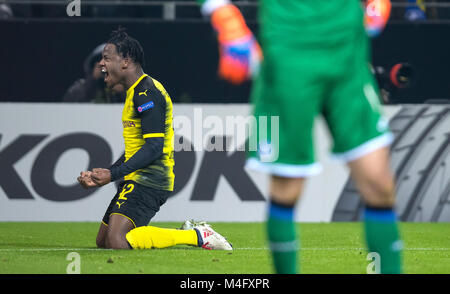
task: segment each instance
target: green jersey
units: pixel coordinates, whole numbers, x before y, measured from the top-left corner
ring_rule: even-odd
[[[363,14],[359,0],[334,0],[330,1],[310,0],[295,1],[291,0],[261,0],[259,8],[259,18],[261,42],[264,44],[269,40],[278,40],[276,42],[302,44],[312,44],[316,43],[322,46],[326,43],[331,43],[348,40],[354,37],[363,27]]]
[[[369,40],[363,25],[363,11],[358,0],[335,0],[329,1],[307,0],[298,1],[276,0],[262,0],[260,7],[260,38],[264,56],[260,72],[253,84],[251,98],[257,123],[251,134],[250,141],[258,141],[258,150],[249,150],[248,168],[259,170],[286,177],[305,177],[316,174],[320,171],[320,166],[315,157],[313,129],[316,117],[320,115],[324,118],[333,140],[332,154],[345,161],[351,161],[373,150],[387,145],[392,141],[392,137],[380,112],[378,90],[376,83],[369,69]],[[259,133],[265,126],[259,123],[259,117],[279,118],[277,126],[266,125],[270,131]]]

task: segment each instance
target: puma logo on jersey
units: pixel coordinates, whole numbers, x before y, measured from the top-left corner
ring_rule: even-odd
[[[139,92],[139,96],[143,95],[147,96],[147,90],[149,89],[147,89],[143,92]]]

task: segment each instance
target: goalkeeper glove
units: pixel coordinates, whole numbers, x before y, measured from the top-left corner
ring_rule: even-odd
[[[366,0],[364,20],[366,31],[370,37],[375,37],[379,35],[383,30],[389,18],[391,10],[391,4],[390,0]]]
[[[260,63],[262,59],[262,53],[259,45],[251,31],[247,26],[243,17],[239,9],[235,6],[231,4],[226,4],[215,9],[211,15],[211,22],[218,35],[217,36],[219,44],[219,76],[235,84],[239,84],[252,77],[258,72]]]

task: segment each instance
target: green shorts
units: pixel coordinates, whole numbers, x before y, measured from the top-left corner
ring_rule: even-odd
[[[109,225],[109,219],[111,215],[116,214],[120,215],[128,219],[133,223],[134,227],[146,226],[164,203],[166,202],[171,192],[164,190],[159,190],[139,184],[133,181],[128,180],[120,183],[117,192],[111,201],[103,217],[102,221],[105,225]]]
[[[327,125],[333,141],[332,153],[345,161],[351,161],[377,149],[389,145],[394,138],[389,131],[387,120],[382,117],[378,88],[369,67],[369,41],[362,27],[359,33],[355,33],[353,37],[342,42],[331,42],[323,46],[277,42],[263,43],[264,59],[260,73],[254,82],[251,95],[256,123],[250,134],[249,142],[257,142],[257,148],[248,152],[247,167],[285,177],[304,177],[320,173],[321,167],[316,161],[313,136],[314,122],[317,116],[322,115]]]

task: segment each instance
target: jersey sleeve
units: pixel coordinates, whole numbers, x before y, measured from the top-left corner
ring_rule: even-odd
[[[141,120],[141,125],[142,135],[144,139],[148,138],[157,137],[164,137],[165,127],[166,103],[165,98],[158,89],[155,88],[145,89],[145,90],[136,92],[134,96],[134,104],[135,110],[138,116]]]

